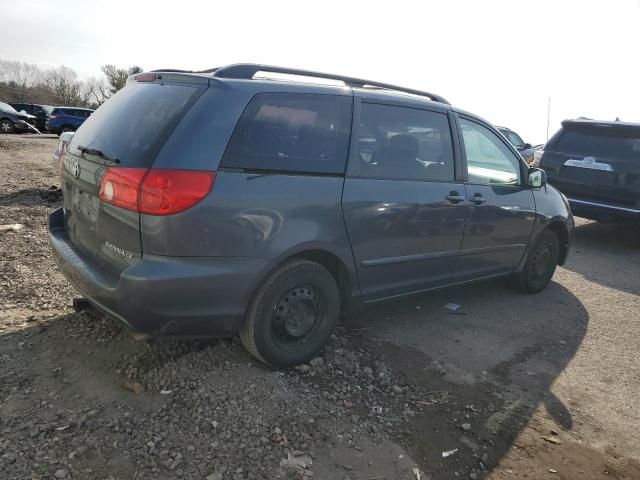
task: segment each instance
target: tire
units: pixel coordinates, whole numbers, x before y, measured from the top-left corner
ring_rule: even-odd
[[[67,132],[71,132],[75,131],[74,128],[68,125],[64,125],[59,129],[58,136],[59,136],[63,133]]]
[[[537,293],[543,290],[549,283],[555,271],[559,257],[559,240],[557,235],[551,230],[545,230],[541,234],[533,248],[530,252],[524,266],[523,270],[517,274],[517,285],[520,290],[526,293]]]
[[[7,119],[4,119],[0,120],[0,133],[8,133],[6,134],[12,133],[15,131],[15,127],[12,121]]]
[[[296,259],[287,262],[270,274],[256,291],[248,309],[246,317],[240,329],[240,337],[245,348],[260,361],[277,368],[290,367],[307,361],[316,356],[328,340],[338,321],[340,310],[340,293],[335,280],[329,271],[319,264],[304,259]]]

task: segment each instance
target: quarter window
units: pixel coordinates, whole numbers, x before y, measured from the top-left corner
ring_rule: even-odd
[[[487,128],[477,123],[461,118],[460,123],[466,155],[469,182],[480,184],[520,184],[520,161],[516,156],[497,135]]]
[[[221,166],[249,169],[336,174],[344,174],[349,140],[352,98],[344,96],[305,94],[264,93],[254,96],[237,124],[222,161]]]
[[[355,160],[350,172],[352,176],[371,178],[380,178],[442,182],[451,182],[454,178],[454,165],[452,143],[448,120],[446,114],[418,109],[377,104],[363,103],[361,111],[357,142],[357,150]]]

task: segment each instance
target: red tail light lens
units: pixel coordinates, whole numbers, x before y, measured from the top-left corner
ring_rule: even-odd
[[[142,182],[138,204],[139,212],[154,215],[166,215],[178,213],[191,207],[208,195],[213,186],[216,172],[174,170],[151,169]]]
[[[109,167],[103,177],[99,194],[100,199],[108,203],[130,210],[152,215],[167,215],[181,212],[193,206],[204,198],[212,189],[215,179],[215,172],[114,167]]]
[[[140,185],[148,169],[142,168],[116,168],[109,167],[103,177],[99,193],[99,198],[104,201],[113,205],[129,210],[138,211],[138,194]]]

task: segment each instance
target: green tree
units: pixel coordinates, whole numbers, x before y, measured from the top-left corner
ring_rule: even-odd
[[[119,68],[114,65],[102,65],[102,70],[110,86],[111,93],[114,94],[125,86],[127,78],[133,74],[140,73],[144,70],[138,66],[134,66],[127,68]]]

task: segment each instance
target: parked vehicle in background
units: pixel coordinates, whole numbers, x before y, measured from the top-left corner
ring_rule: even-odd
[[[28,103],[10,102],[10,105],[16,109],[17,111],[26,113],[35,117],[33,122],[38,130],[45,132],[45,124],[48,116],[46,111],[42,105]]]
[[[530,143],[525,143],[519,135],[514,131],[509,128],[505,127],[496,127],[518,151],[525,160],[529,166],[533,160],[533,156],[534,152],[537,147],[533,147]]]
[[[549,140],[543,151],[536,152],[534,165],[546,171],[549,181],[567,196],[575,215],[604,222],[608,221],[629,220],[640,221],[640,124],[615,121],[577,120],[564,120],[560,130]]]
[[[573,219],[567,203],[556,189],[545,186],[544,171],[528,168],[512,145],[485,120],[455,108],[438,95],[354,78],[259,65],[239,64],[199,73],[158,71],[135,75],[79,128],[65,150],[61,171],[63,206],[49,216],[49,237],[59,268],[94,307],[138,330],[153,335],[231,335],[239,332],[245,346],[256,358],[275,366],[289,366],[314,358],[330,336],[342,309],[355,302],[370,302],[487,278],[509,276],[524,292],[540,292],[567,256]],[[264,78],[270,74],[296,76],[296,82]],[[335,85],[320,85],[323,79],[331,79]],[[313,84],[302,83],[305,77],[314,77]]]
[[[21,113],[16,110],[9,104],[0,101],[0,133],[29,132],[35,132],[31,126],[34,121],[34,117],[30,115]]]
[[[60,135],[62,132],[75,132],[94,111],[90,109],[75,107],[54,107],[47,120],[45,127],[48,132]]]

